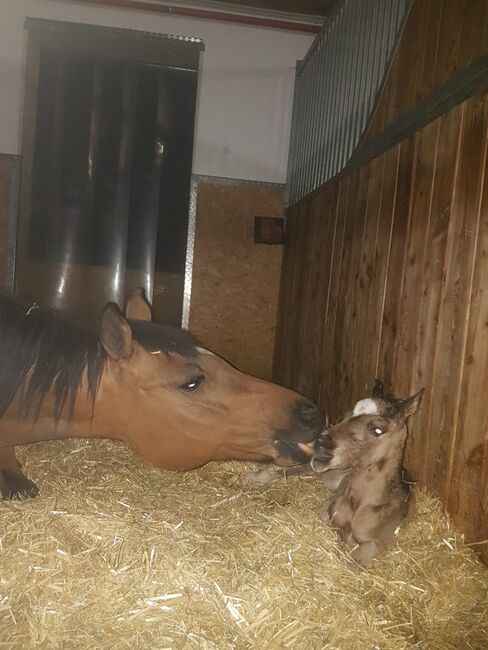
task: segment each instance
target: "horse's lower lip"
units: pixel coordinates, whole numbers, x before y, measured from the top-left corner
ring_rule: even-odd
[[[312,456],[315,450],[315,441],[307,443],[297,443],[297,446],[305,453],[309,456]]]

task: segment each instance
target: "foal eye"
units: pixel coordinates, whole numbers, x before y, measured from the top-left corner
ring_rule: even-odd
[[[190,392],[194,391],[202,384],[204,380],[204,375],[199,375],[201,376],[196,376],[191,378],[185,382],[180,386],[180,389]]]
[[[374,427],[373,432],[376,436],[379,436],[384,434],[385,432],[385,430],[379,427]]]

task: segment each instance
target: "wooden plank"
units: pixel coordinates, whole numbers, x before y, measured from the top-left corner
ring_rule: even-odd
[[[475,94],[484,93],[488,88],[488,54],[470,65],[411,109],[398,116],[379,136],[365,143],[363,147],[356,151],[341,174],[347,174],[364,165],[372,159],[421,129],[438,117]]]
[[[401,111],[405,103],[404,97],[409,98],[415,91],[415,77],[409,71],[415,67],[415,60],[420,50],[412,46],[416,42],[422,23],[424,11],[424,1],[414,1],[411,7],[393,59],[385,86],[384,100],[386,104],[385,115],[385,125],[390,124]]]
[[[331,268],[336,230],[336,213],[338,186],[332,186],[314,202],[314,245],[309,286],[309,297],[304,330],[301,334],[304,343],[302,349],[302,377],[300,389],[304,394],[316,400],[319,398],[319,377],[323,361],[322,354],[324,323],[327,313],[327,301],[332,279]]]
[[[336,209],[336,234],[333,246],[330,275],[330,279],[325,316],[323,320],[321,364],[321,370],[318,390],[320,404],[333,420],[339,416],[335,408],[335,398],[336,394],[335,387],[332,382],[332,378],[335,372],[335,352],[336,326],[339,330],[337,318],[341,298],[339,293],[341,282],[344,239],[347,221],[346,217],[348,205],[350,198],[350,178],[348,177],[340,181]]]
[[[488,538],[488,490],[486,483],[488,468],[488,266],[488,181],[487,156],[488,134],[488,98],[485,97],[484,106],[473,107],[482,123],[483,134],[480,160],[467,158],[465,165],[471,167],[473,184],[478,181],[482,187],[482,192],[477,192],[477,187],[471,187],[470,191],[475,190],[473,200],[465,203],[470,212],[470,227],[474,230],[475,244],[466,327],[465,346],[458,403],[456,430],[452,446],[451,463],[447,477],[448,493],[448,506],[454,520],[466,534],[467,541],[481,541]],[[464,175],[460,168],[460,181]],[[470,197],[466,193],[465,200]]]
[[[412,359],[411,392],[422,387],[426,388],[421,410],[416,417],[415,426],[419,433],[419,440],[414,442],[412,456],[415,457],[417,448],[421,449],[424,460],[421,467],[417,459],[415,465],[417,475],[421,483],[425,484],[428,471],[426,449],[426,435],[429,425],[429,413],[432,396],[432,373],[437,332],[439,320],[440,298],[448,229],[451,212],[452,189],[454,180],[456,157],[461,129],[461,107],[456,107],[440,120],[440,132],[428,231],[426,235],[422,277],[420,291],[419,313],[416,332],[416,348],[419,352]]]
[[[452,214],[449,226],[446,256],[444,266],[438,333],[436,341],[432,386],[432,406],[430,410],[430,428],[428,434],[428,488],[447,499],[449,491],[449,476],[452,470],[445,465],[447,461],[451,466],[459,406],[461,371],[463,365],[466,341],[466,316],[469,304],[471,285],[471,273],[476,237],[476,227],[480,190],[480,177],[481,157],[484,150],[483,114],[484,98],[474,98],[465,105],[462,136],[458,155],[459,165],[455,181]]]
[[[456,68],[461,70],[469,65],[475,60],[486,53],[488,46],[488,2],[485,0],[459,0],[460,4],[463,5],[463,18],[460,27],[460,39],[457,57]]]
[[[435,64],[435,86],[438,87],[445,83],[458,72],[457,62],[461,36],[461,31],[460,26],[464,23],[465,4],[464,0],[444,0],[437,57]]]
[[[368,394],[368,390],[372,385],[374,377],[368,374],[367,368],[368,362],[366,358],[373,357],[370,353],[372,348],[376,348],[377,342],[373,340],[374,322],[370,322],[369,311],[372,290],[375,280],[375,267],[376,245],[382,194],[385,157],[383,156],[371,161],[369,168],[369,178],[363,237],[362,242],[356,303],[357,323],[351,344],[352,355],[351,364],[351,403]]]
[[[294,343],[294,335],[297,318],[296,304],[295,304],[299,286],[299,274],[298,269],[300,246],[300,220],[303,208],[301,210],[299,206],[288,212],[287,219],[287,262],[290,274],[289,281],[289,289],[284,313],[285,323],[283,335],[282,356],[283,354],[282,369],[282,375],[277,379],[285,386],[291,386]]]
[[[334,314],[334,328],[330,330],[333,344],[330,350],[329,362],[330,366],[330,376],[328,386],[328,398],[327,406],[330,417],[335,421],[342,413],[342,402],[337,399],[342,394],[344,365],[343,357],[344,353],[343,328],[345,324],[345,319],[347,300],[346,294],[348,283],[353,242],[354,218],[355,199],[359,184],[359,172],[355,172],[349,180],[348,201],[340,204],[344,211],[342,215],[338,212],[338,219],[344,219],[344,231],[342,243],[339,274],[337,278],[336,300]],[[324,363],[328,358],[324,357]]]
[[[444,2],[424,2],[423,31],[424,38],[422,44],[422,61],[419,69],[414,100],[410,105],[410,108],[428,96],[434,89],[436,85],[435,74],[436,66],[432,64],[437,60],[441,25],[444,6]],[[411,46],[418,46],[415,40]]]
[[[354,341],[359,319],[357,308],[359,290],[361,257],[368,192],[368,187],[371,171],[368,166],[360,170],[358,177],[358,186],[353,195],[354,200],[349,204],[351,208],[348,212],[347,218],[352,221],[351,245],[348,257],[343,259],[342,271],[345,276],[344,292],[343,296],[344,302],[344,315],[338,322],[341,334],[338,352],[338,360],[340,371],[339,381],[336,385],[338,407],[341,413],[347,411],[350,407],[352,399],[352,365],[354,350]]]
[[[436,163],[440,120],[432,123],[417,135],[416,163],[411,192],[411,201],[409,226],[407,230],[405,260],[403,271],[401,300],[398,306],[398,323],[395,344],[395,351],[392,372],[393,393],[401,397],[406,397],[422,388],[413,386],[412,369],[415,359],[420,352],[416,335],[420,313],[420,305],[423,298],[421,294],[422,278],[424,264],[426,235],[428,231],[433,188],[434,171]],[[423,435],[418,426],[412,427],[406,449],[405,462],[416,478],[422,465],[421,460],[425,452]]]
[[[385,154],[385,166],[381,205],[377,236],[375,260],[376,266],[375,274],[377,279],[375,289],[376,295],[372,295],[371,306],[372,312],[369,317],[373,320],[375,327],[373,337],[376,346],[371,346],[371,352],[374,356],[369,367],[368,376],[383,379],[379,374],[379,363],[381,348],[384,313],[386,302],[386,294],[388,283],[388,273],[390,266],[390,256],[392,249],[392,241],[395,219],[395,209],[397,194],[401,146],[397,146]]]
[[[297,320],[293,335],[295,339],[295,353],[293,358],[292,385],[298,391],[305,394],[310,370],[309,362],[310,358],[307,348],[309,347],[310,331],[309,314],[311,310],[311,303],[314,299],[312,288],[313,265],[317,246],[318,217],[317,208],[319,201],[319,195],[311,201],[304,204],[300,227],[301,246],[299,280],[300,289],[296,296],[296,308]],[[317,358],[313,362],[318,363]]]
[[[398,175],[393,213],[393,222],[389,255],[387,276],[382,321],[381,334],[377,364],[377,376],[382,379],[387,390],[393,390],[393,366],[398,325],[398,307],[401,300],[403,269],[406,245],[406,237],[409,225],[411,189],[415,168],[416,143],[414,138],[411,138],[400,145]]]
[[[287,243],[285,247],[283,260],[284,266],[282,280],[284,284],[283,293],[283,301],[280,307],[280,318],[282,322],[279,340],[279,355],[273,375],[274,379],[285,386],[290,386],[291,369],[292,335],[291,329],[294,312],[293,302],[295,297],[297,275],[295,271],[297,255],[299,250],[298,234],[299,212],[298,205],[287,211],[286,220],[286,235]]]

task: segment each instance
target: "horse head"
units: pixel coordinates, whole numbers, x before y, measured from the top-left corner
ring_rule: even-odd
[[[124,315],[115,304],[109,303],[101,315],[100,341],[106,354],[106,359],[95,404],[93,423],[105,435],[126,440],[136,452],[158,467],[179,470],[195,468],[213,460],[237,459],[274,462],[284,466],[307,462],[313,451],[313,443],[325,425],[323,416],[315,404],[296,392],[241,372],[214,353],[199,346],[184,332],[153,323],[151,317],[151,307],[140,290],[130,295]]]

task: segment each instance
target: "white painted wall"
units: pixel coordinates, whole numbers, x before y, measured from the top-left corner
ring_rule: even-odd
[[[312,40],[310,35],[209,21],[169,17],[156,14],[60,2],[55,0],[0,0],[0,153],[20,153],[21,128],[27,35],[23,25],[26,16],[88,23],[201,38],[206,45],[202,57],[193,173],[280,183],[285,181],[292,102],[295,62],[304,56]]]

